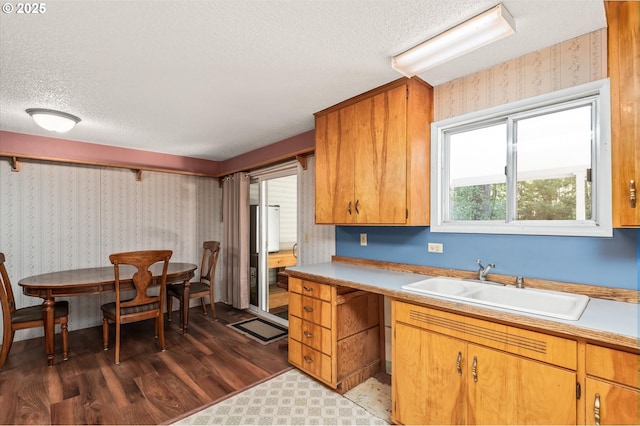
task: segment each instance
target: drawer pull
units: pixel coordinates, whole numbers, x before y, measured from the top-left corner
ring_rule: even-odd
[[[313,336],[313,334],[307,331],[304,331],[303,333],[305,337],[310,338],[314,337]]]
[[[456,368],[459,376],[460,375],[461,377],[462,373],[462,369],[461,365],[462,359],[462,353],[460,352],[459,351],[456,362]]]
[[[474,356],[472,366],[472,375],[475,383],[476,382],[478,381],[477,368],[477,358],[478,357]]]
[[[314,289],[311,287],[303,286],[303,289],[308,292],[310,292]]]
[[[636,205],[636,191],[635,182],[634,180],[630,180],[629,191],[629,195],[630,207],[635,209]]]
[[[309,313],[313,312],[313,308],[308,306],[304,306],[303,309],[307,312]]]
[[[597,392],[595,395],[594,406],[594,417],[596,426],[600,426],[600,396]]]
[[[313,359],[307,356],[304,356],[303,358],[305,362],[309,363],[313,363]]]

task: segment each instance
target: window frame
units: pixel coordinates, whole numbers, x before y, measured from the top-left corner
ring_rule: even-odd
[[[479,233],[498,234],[612,237],[611,162],[611,127],[609,78],[593,82],[446,119],[431,124],[431,232]],[[449,170],[446,166],[448,158],[448,147],[447,138],[450,133],[491,125],[502,121],[507,124],[507,167],[514,165],[513,140],[515,136],[514,122],[523,118],[535,116],[551,111],[561,111],[569,105],[584,104],[588,98],[593,98],[593,106],[592,115],[594,119],[592,150],[592,220],[529,220],[523,221],[509,220],[509,210],[515,206],[515,200],[508,200],[516,194],[509,193],[509,186],[514,184],[516,177],[516,171],[510,170],[506,180],[508,193],[507,206],[507,221],[448,221],[449,197]]]

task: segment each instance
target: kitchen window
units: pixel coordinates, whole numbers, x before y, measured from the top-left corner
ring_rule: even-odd
[[[432,124],[432,218],[431,231],[437,232],[596,236],[612,237],[611,212],[610,109],[608,79],[437,122]]]

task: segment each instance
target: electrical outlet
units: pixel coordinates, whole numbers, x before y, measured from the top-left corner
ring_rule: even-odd
[[[441,243],[428,243],[428,252],[437,253],[443,253],[443,244]]]
[[[307,243],[309,242],[309,234],[310,233],[306,232],[304,234],[304,242]]]
[[[367,246],[367,234],[365,233],[361,233],[360,236],[360,245],[363,246]]]

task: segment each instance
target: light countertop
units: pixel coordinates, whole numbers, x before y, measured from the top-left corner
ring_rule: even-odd
[[[427,275],[389,270],[380,268],[337,262],[327,262],[286,268],[291,276],[331,284],[345,286],[380,294],[400,300],[454,311],[490,320],[496,320],[574,338],[584,339],[590,342],[616,345],[635,350],[640,349],[640,305],[591,297],[585,310],[579,319],[575,321],[559,319],[451,299],[443,297],[429,296],[400,288],[401,286],[426,279]]]

